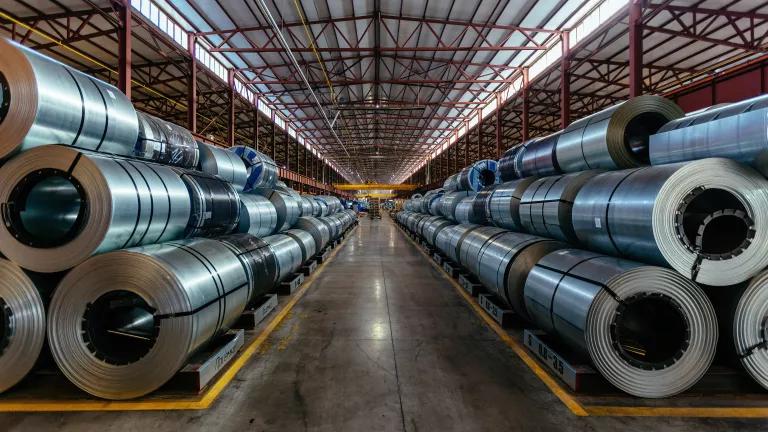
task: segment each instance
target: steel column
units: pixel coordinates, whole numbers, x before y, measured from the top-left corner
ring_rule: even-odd
[[[642,94],[642,79],[643,57],[642,30],[643,0],[630,0],[629,11],[629,25],[628,29],[629,37],[629,87],[630,97],[635,97]]]
[[[229,71],[229,77],[228,81],[229,87],[228,91],[229,95],[228,106],[227,134],[227,141],[230,147],[235,145],[235,133],[236,129],[235,124],[235,105],[236,95],[234,85],[234,75],[233,71]]]
[[[469,164],[469,146],[470,148],[469,137],[470,133],[469,129],[469,125],[468,121],[465,121],[465,129],[466,131],[464,136],[465,140],[464,139],[465,144],[464,149],[464,167],[468,166]]]
[[[502,154],[502,108],[500,104],[500,96],[497,92],[496,99],[497,99],[496,122],[495,128],[496,150],[496,158],[500,158]]]
[[[131,99],[131,83],[132,73],[131,69],[132,41],[132,13],[130,4],[130,0],[123,0],[119,8],[118,43],[118,88],[126,95],[129,100]]]
[[[255,149],[260,152],[259,133],[259,112],[257,108],[254,108],[253,113],[254,111],[254,127],[253,138]]]
[[[565,31],[561,34],[562,53],[561,62],[560,99],[560,118],[561,128],[564,129],[569,125],[571,116],[570,109],[571,96],[570,93],[570,57],[571,55],[569,43],[569,32]]]
[[[274,122],[274,116],[271,123],[271,157],[273,161],[277,162],[276,157],[276,126]]]
[[[523,85],[521,91],[522,102],[521,125],[521,133],[523,143],[529,139],[529,79],[528,68],[524,68],[522,71],[523,77]]]
[[[190,56],[190,76],[187,85],[188,92],[187,103],[187,123],[188,127],[192,133],[197,133],[197,111],[198,101],[197,86],[198,82],[197,75],[198,72],[197,61],[194,50],[196,42],[196,36],[189,34],[188,37],[188,45],[187,49]]]

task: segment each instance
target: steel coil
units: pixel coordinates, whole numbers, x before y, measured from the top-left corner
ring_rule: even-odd
[[[556,146],[556,156],[557,164],[563,172],[575,172],[592,169],[601,169],[612,170],[636,167],[649,164],[649,137],[660,129],[665,123],[683,116],[683,111],[672,101],[659,96],[645,95],[636,97],[575,121],[562,131]]]
[[[508,231],[500,228],[487,226],[481,226],[473,230],[468,231],[463,239],[457,246],[457,255],[458,261],[466,270],[475,275],[479,275],[479,255],[481,250],[486,243],[503,234]]]
[[[749,281],[735,286],[727,287],[707,288],[715,306],[721,326],[721,349],[726,360],[734,360],[736,364],[741,364],[750,376],[763,387],[768,389],[768,347],[765,340],[766,328],[768,321],[768,272],[763,271]]]
[[[134,153],[136,157],[156,162],[162,164],[194,169],[198,167],[200,159],[200,154],[197,142],[188,130],[174,124],[142,112],[137,112],[139,123],[139,131]]]
[[[322,208],[320,204],[317,200],[315,200],[313,196],[304,196],[309,199],[312,206],[312,213],[311,215],[315,217],[321,217],[323,212]]]
[[[229,150],[239,156],[246,166],[247,176],[244,187],[244,191],[250,191],[257,188],[272,189],[276,187],[278,180],[278,169],[276,163],[268,156],[252,148],[244,146],[233,146]]]
[[[463,198],[475,196],[475,192],[467,191],[456,191],[458,192],[453,192],[443,195],[441,212],[442,216],[446,218],[455,222],[455,214],[456,208]]]
[[[600,373],[611,383],[625,392],[640,397],[657,398],[675,395],[691,387],[705,374],[715,356],[718,334],[716,315],[711,303],[698,285],[671,270],[573,249],[552,252],[538,261],[525,282],[525,305],[534,323],[542,329],[588,355]]]
[[[200,170],[208,174],[215,175],[232,184],[238,192],[244,191],[248,177],[248,173],[244,162],[235,154],[225,149],[198,142],[200,153],[200,162],[199,166]]]
[[[499,178],[498,173],[498,163],[494,160],[487,159],[477,161],[461,170],[458,174],[458,190],[472,191],[477,192],[484,188],[498,183]]]
[[[318,205],[320,210],[319,216],[320,216],[324,217],[329,215],[329,209],[327,205],[324,201],[315,199],[315,201]]]
[[[0,258],[0,371],[0,394],[12,387],[25,377],[35,364],[41,352],[44,343],[46,318],[44,304],[58,281],[58,275],[46,275],[26,272],[10,261]]]
[[[519,178],[519,174],[516,170],[516,166],[517,154],[526,148],[522,145],[517,145],[505,151],[505,152],[500,158],[498,164],[498,169],[500,182],[508,182]]]
[[[435,201],[442,197],[443,193],[443,189],[435,189],[427,192],[424,196],[421,201],[421,207],[418,211],[425,214],[431,214],[430,211]]]
[[[307,196],[303,196],[299,195],[300,203],[300,216],[313,216],[315,211],[315,200]]]
[[[274,233],[277,227],[277,212],[271,201],[259,194],[239,193],[240,204],[239,223],[237,231],[241,233],[248,233],[257,237],[263,237]]]
[[[459,203],[456,207],[454,215],[453,220],[460,224],[467,224],[471,223],[475,224],[479,223],[478,219],[475,215],[474,210],[475,206],[474,202],[477,195],[473,196],[464,197]]]
[[[436,247],[436,238],[440,231],[449,226],[454,225],[452,221],[439,216],[431,216],[424,224],[422,230],[422,236],[427,242],[429,244]]]
[[[459,249],[465,237],[474,230],[480,228],[480,226],[471,224],[461,224],[449,226],[440,231],[436,237],[436,247],[451,260],[459,264]]]
[[[723,157],[735,160],[749,165],[761,172],[764,176],[768,175],[768,100],[768,95],[763,95],[732,104],[725,104],[692,113],[684,117],[671,121],[660,128],[650,139],[650,163],[656,165],[713,157]]]
[[[0,231],[0,252],[24,268],[34,271],[50,273],[62,271],[73,267],[92,255],[117,249],[183,238],[191,213],[190,196],[184,182],[172,168],[160,165],[110,157],[63,146],[45,146],[26,151],[11,160],[0,168],[0,205],[3,221]]]
[[[288,229],[292,228],[295,224],[300,216],[301,211],[300,200],[294,196],[281,190],[263,189],[254,189],[252,192],[263,196],[270,200],[275,208],[277,215],[277,220],[275,233],[283,232]]]
[[[234,232],[239,225],[240,209],[240,197],[231,184],[217,177],[198,171],[175,169],[188,189],[191,202],[191,213],[185,234],[186,238],[199,237],[216,237]]]
[[[432,199],[429,206],[429,214],[436,216],[442,216],[442,201],[444,194],[441,193]]]
[[[694,280],[707,285],[729,285],[743,281],[754,275],[768,265],[768,181],[752,169],[731,160],[712,158],[694,162],[609,172],[597,175],[587,182],[578,193],[573,208],[573,227],[580,241],[586,248],[654,264],[668,265]]]
[[[302,263],[306,262],[316,254],[319,249],[318,249],[313,236],[309,232],[299,229],[291,229],[284,232],[284,234],[291,237],[299,244],[302,256]]]
[[[325,248],[331,239],[331,229],[328,224],[315,217],[307,216],[303,216],[298,219],[296,226],[296,228],[306,231],[313,237],[316,245],[317,251],[319,251]]]
[[[538,177],[526,177],[528,178],[509,181],[496,186],[491,192],[487,205],[487,216],[491,225],[515,231],[523,231],[524,229],[521,223],[520,216],[520,201],[524,192]]]
[[[236,254],[247,273],[250,286],[250,291],[249,304],[255,301],[272,290],[276,285],[279,271],[277,259],[268,244],[262,239],[247,233],[238,233],[220,237],[215,239],[228,247]]]
[[[496,231],[488,230],[484,236],[475,236],[473,248],[467,248],[466,254],[462,245],[462,252],[466,257],[467,264],[483,285],[500,300],[513,309],[520,318],[527,321],[531,319],[525,306],[524,287],[527,277],[536,262],[542,257],[556,250],[566,248],[566,244],[561,242],[527,234],[504,231]],[[467,244],[473,235],[469,235],[463,244]],[[476,229],[473,234],[481,231]]]
[[[499,185],[493,185],[483,189],[477,193],[473,199],[473,206],[471,214],[470,222],[485,225],[490,225],[490,200],[495,190]]]
[[[560,174],[563,172],[558,164],[555,153],[557,142],[560,136],[560,132],[546,136],[532,139],[525,142],[520,145],[520,150],[514,154],[514,160],[511,162],[514,168],[515,178],[523,178],[533,176],[550,176]]]
[[[446,178],[443,185],[443,189],[445,193],[456,192],[459,188],[459,184],[458,180],[459,174],[457,173]]]
[[[327,205],[329,214],[340,212],[343,210],[343,206],[341,202],[338,197],[332,196],[315,196],[315,199],[323,202]]]
[[[270,246],[278,264],[278,282],[284,281],[291,275],[298,271],[303,262],[302,257],[302,248],[295,238],[284,234],[275,234],[277,235],[268,236],[262,239]]]
[[[47,333],[52,354],[61,371],[74,384],[90,394],[107,399],[130,399],[152,392],[169,380],[187,361],[191,355],[224,331],[239,318],[251,296],[248,275],[237,256],[227,245],[213,239],[194,239],[113,252],[93,257],[77,267],[64,277],[51,300]]]
[[[326,225],[329,231],[330,239],[334,240],[339,237],[342,229],[340,220],[327,216],[325,217],[321,217],[317,219]]]
[[[0,37],[0,138],[0,160],[18,152],[49,144],[59,144],[130,157],[137,141],[139,125],[136,112],[128,98],[115,87],[78,71],[35,51]]]
[[[519,203],[519,220],[524,230],[530,233],[573,243],[579,242],[572,225],[572,213],[573,203],[579,190],[589,180],[601,172],[598,169],[576,173],[541,178],[533,182],[525,190]]]

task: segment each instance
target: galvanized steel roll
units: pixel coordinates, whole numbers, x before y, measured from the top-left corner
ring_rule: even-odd
[[[467,223],[479,224],[480,222],[475,215],[474,211],[475,205],[474,203],[476,196],[469,196],[462,199],[456,207],[453,220],[460,224],[469,224]]]
[[[442,216],[446,218],[455,222],[455,214],[456,208],[463,198],[475,196],[475,192],[467,191],[458,191],[456,192],[447,193],[443,195],[441,212]]]
[[[44,343],[46,318],[44,301],[55,286],[58,277],[54,277],[26,272],[10,261],[0,258],[0,371],[0,393],[4,392],[22,380],[33,367],[38,359]]]
[[[315,211],[315,200],[307,196],[303,196],[299,195],[300,203],[300,216],[313,216]]]
[[[597,175],[587,182],[578,193],[573,208],[573,227],[580,241],[586,248],[655,264],[668,265],[695,281],[714,286],[730,285],[746,280],[768,266],[768,181],[754,170],[729,159],[711,158],[693,162],[610,172]]]
[[[275,234],[277,235],[268,236],[263,239],[270,247],[278,263],[278,282],[282,282],[299,270],[303,262],[302,250],[301,246],[294,237],[284,234]]]
[[[525,305],[535,324],[589,356],[600,373],[613,385],[634,396],[652,398],[668,397],[682,392],[694,385],[706,372],[715,357],[718,334],[716,315],[711,303],[703,292],[696,284],[671,270],[574,249],[567,249],[550,253],[537,262],[525,283]]]
[[[422,234],[423,238],[427,241],[427,243],[433,246],[436,246],[436,239],[441,230],[449,226],[454,225],[452,221],[439,216],[433,216],[425,223],[422,229]]]
[[[500,182],[507,182],[518,179],[519,175],[516,169],[516,159],[518,153],[526,148],[522,145],[517,145],[507,150],[506,150],[499,160],[498,167]]]
[[[315,199],[316,204],[317,203],[320,210],[319,215],[320,216],[324,217],[329,215],[329,209],[326,203],[323,201]]]
[[[330,226],[317,218],[309,216],[304,216],[299,218],[295,227],[309,233],[314,239],[316,245],[317,251],[319,251],[325,248],[331,239],[331,230]]]
[[[525,282],[535,263],[544,256],[556,250],[566,248],[566,244],[561,242],[527,234],[505,231],[484,242],[479,249],[474,249],[475,256],[469,255],[468,258],[475,268],[474,272],[480,281],[486,288],[514,310],[518,316],[527,321],[531,319],[525,306],[524,291]]]
[[[279,269],[277,259],[269,245],[260,238],[247,233],[238,233],[220,237],[215,239],[230,248],[237,256],[248,274],[248,280],[251,285],[249,303],[253,302],[269,292],[273,289],[277,282]]]
[[[137,138],[139,126],[136,112],[128,98],[116,88],[30,49],[0,37],[0,138],[0,159],[43,145],[58,144],[124,156],[132,155]]]
[[[728,345],[728,353],[732,351],[735,357],[753,379],[764,388],[768,389],[768,347],[765,340],[766,328],[768,324],[768,272],[763,271],[746,283],[734,287],[718,288],[721,292],[725,290],[733,297],[727,302],[714,303],[721,321],[721,328],[727,331],[722,334],[721,338],[727,338],[722,342]]]
[[[197,171],[177,169],[178,173],[188,189],[191,201],[191,213],[185,234],[186,238],[199,237],[216,237],[234,232],[239,227],[240,209],[241,203],[239,195],[231,184],[215,176]]]
[[[52,354],[61,371],[74,385],[95,396],[108,399],[131,399],[152,392],[168,381],[186,363],[190,356],[224,331],[239,318],[251,296],[248,274],[236,255],[227,245],[213,239],[194,239],[117,251],[93,257],[69,272],[57,288],[50,305],[47,333]]]
[[[208,174],[215,175],[232,184],[239,193],[244,190],[248,177],[246,166],[242,159],[231,151],[204,143],[198,142],[200,153],[200,162],[199,166],[200,170]]]
[[[520,201],[523,194],[530,184],[537,180],[537,177],[527,177],[527,178],[509,181],[496,186],[492,191],[487,204],[487,212],[489,223],[495,226],[515,231],[523,231],[524,229],[520,220]]]
[[[465,237],[457,246],[457,255],[458,261],[466,270],[475,275],[479,275],[479,255],[481,250],[486,243],[508,231],[500,228],[485,226],[481,226],[473,230],[468,231]]]
[[[439,203],[441,198],[444,193],[442,189],[435,189],[427,192],[424,196],[421,201],[421,205],[420,212],[427,214],[431,214],[432,208],[438,209],[435,203],[437,202]]]
[[[326,224],[329,230],[331,240],[334,240],[339,237],[343,229],[342,224],[340,220],[331,216],[322,217],[317,219]]]
[[[239,194],[240,204],[239,222],[237,231],[241,233],[248,233],[257,237],[263,237],[274,233],[277,226],[277,212],[271,201],[261,195],[246,193]]]
[[[514,168],[515,178],[523,178],[533,176],[551,176],[563,173],[558,163],[555,152],[557,143],[560,136],[560,132],[558,132],[547,136],[532,139],[525,142],[520,145],[520,150],[513,154],[514,160],[511,162]]]
[[[252,148],[244,146],[234,146],[228,150],[238,155],[245,164],[247,171],[247,178],[245,182],[244,190],[249,191],[259,188],[271,189],[276,187],[278,180],[278,169],[276,163],[268,156]]]
[[[315,196],[315,199],[324,202],[327,206],[329,210],[329,214],[340,212],[343,210],[343,206],[341,202],[338,197],[332,196]]]
[[[3,223],[0,229],[0,252],[21,266],[32,271],[51,273],[66,270],[77,265],[92,255],[134,246],[157,243],[184,237],[191,214],[190,196],[186,186],[174,168],[132,160],[116,158],[78,150],[65,146],[45,146],[26,151],[0,167],[0,199]]]
[[[684,113],[674,102],[661,96],[643,95],[631,99],[575,121],[562,131],[556,145],[556,157],[557,163],[563,172],[575,172],[592,169],[602,169],[611,170],[638,167],[649,164],[649,137],[669,121],[682,117]]]
[[[458,182],[458,190],[472,191],[477,192],[484,188],[498,183],[498,163],[494,160],[487,159],[477,161],[461,170],[458,174],[457,180]]]
[[[200,159],[200,154],[197,141],[187,129],[142,112],[137,112],[139,124],[139,131],[134,153],[136,157],[156,162],[162,164],[194,169],[198,167]]]
[[[495,189],[498,185],[494,185],[484,188],[478,192],[473,199],[472,218],[470,218],[470,222],[484,225],[490,225],[490,201]]]
[[[293,195],[280,190],[264,189],[254,189],[252,193],[257,193],[265,197],[271,201],[276,210],[277,216],[277,220],[275,232],[277,233],[282,232],[293,227],[300,216],[301,211],[300,204],[300,200]]]
[[[304,197],[309,199],[312,207],[312,211],[311,216],[317,217],[321,217],[323,212],[322,208],[320,204],[317,200],[315,200],[313,196],[306,196]]]
[[[751,166],[761,172],[764,176],[768,175],[768,99],[768,95],[761,96],[730,104],[725,104],[699,111],[669,122],[660,128],[650,139],[650,163],[656,165],[713,157],[722,157],[736,160]]]
[[[313,236],[307,231],[299,229],[292,229],[284,232],[284,234],[293,238],[299,244],[302,255],[302,263],[307,261],[317,253],[318,249]]]
[[[467,224],[461,224],[449,226],[440,231],[436,237],[436,247],[451,260],[457,263],[460,263],[459,256],[460,251],[459,249],[466,236],[474,230],[475,230],[481,227],[479,225]]]
[[[459,188],[459,182],[458,178],[460,173],[456,173],[446,178],[443,185],[443,189],[445,193],[456,192]]]
[[[578,192],[587,181],[602,172],[599,170],[591,170],[577,173],[541,178],[533,182],[525,190],[519,203],[519,213],[520,223],[525,231],[533,234],[573,243],[577,243],[578,239],[574,231],[572,223],[572,214],[573,202]]]

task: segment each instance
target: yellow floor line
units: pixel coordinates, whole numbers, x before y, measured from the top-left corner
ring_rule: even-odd
[[[186,399],[180,398],[156,400],[107,401],[86,399],[74,400],[0,400],[0,412],[58,412],[81,411],[141,411],[164,410],[200,410],[209,408],[238,373],[247,363],[286,317],[297,303],[313,285],[315,281],[328,265],[336,256],[351,235],[350,230],[340,245],[336,247],[326,261],[310,276],[305,281],[300,289],[291,297],[289,301],[259,334],[238,356],[217,379],[215,383],[201,395]]]
[[[552,376],[530,355],[527,349],[517,341],[484,311],[476,301],[415,242],[410,236],[406,235],[406,239],[414,245],[454,288],[470,306],[473,310],[523,361],[566,406],[572,413],[578,416],[632,416],[655,417],[748,418],[763,418],[768,417],[768,407],[674,407],[612,406],[584,405],[579,402]]]

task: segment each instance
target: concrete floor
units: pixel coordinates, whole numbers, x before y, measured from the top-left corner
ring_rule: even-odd
[[[534,431],[593,430],[654,431],[752,430],[768,428],[767,422],[697,419],[611,418],[579,418],[571,414],[500,339],[483,324],[441,275],[386,217],[381,221],[363,220],[358,228],[264,348],[237,377],[210,410],[189,412],[81,413],[55,414],[0,414],[0,431],[56,430],[83,431],[164,431],[169,430],[268,431]]]

